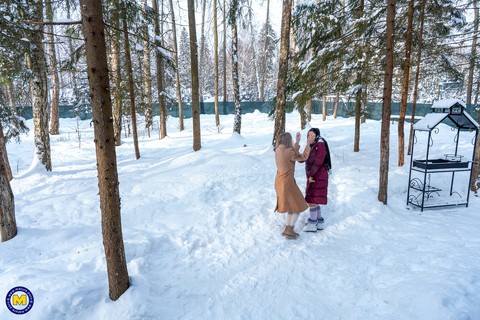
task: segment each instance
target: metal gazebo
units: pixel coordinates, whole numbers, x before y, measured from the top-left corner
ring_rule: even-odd
[[[428,208],[463,205],[468,206],[470,192],[469,188],[472,172],[472,166],[474,158],[476,142],[479,125],[466,111],[466,106],[463,101],[456,99],[448,99],[435,102],[432,106],[432,113],[428,113],[424,118],[413,125],[413,140],[410,163],[409,182],[407,196],[407,204],[423,209]],[[453,143],[449,148],[451,152],[438,157],[439,150],[435,150],[433,138],[433,134],[438,134],[440,122],[450,126],[452,131],[456,131]],[[470,159],[458,153],[460,137],[460,132],[474,133],[472,140],[472,151]],[[420,137],[427,135],[425,158],[415,158],[415,147]],[[455,174],[469,175],[466,185],[455,183]],[[438,185],[442,180],[437,177],[446,175],[450,181],[449,191],[443,190],[444,185]],[[436,152],[437,157],[430,155]]]

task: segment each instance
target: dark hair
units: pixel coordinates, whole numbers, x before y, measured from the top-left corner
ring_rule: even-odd
[[[321,136],[320,135],[320,130],[317,128],[312,128],[307,132],[314,132],[316,136],[315,139],[315,143],[318,142]]]

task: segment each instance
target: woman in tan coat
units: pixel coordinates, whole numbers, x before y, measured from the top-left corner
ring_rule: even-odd
[[[293,230],[300,213],[307,209],[308,205],[294,178],[295,161],[304,161],[308,158],[310,150],[310,145],[314,142],[311,136],[308,137],[306,146],[302,155],[299,151],[300,133],[296,133],[296,141],[294,145],[291,133],[286,132],[279,135],[275,148],[275,158],[277,169],[275,180],[275,189],[277,196],[277,202],[275,210],[280,213],[287,213],[286,217],[285,228],[282,235],[289,239],[295,239],[300,235]]]

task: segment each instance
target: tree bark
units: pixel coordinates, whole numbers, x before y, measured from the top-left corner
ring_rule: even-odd
[[[12,114],[17,115],[16,105],[16,101],[14,91],[14,86],[11,80],[9,79],[4,80],[6,81],[5,87],[8,104],[12,112]]]
[[[472,101],[472,97],[474,77],[474,72],[476,64],[477,54],[477,46],[479,22],[479,11],[478,4],[477,0],[473,0],[474,16],[474,30],[473,35],[472,44],[469,62],[469,71],[467,85],[467,94],[466,103],[471,105]]]
[[[143,81],[145,88],[144,98],[145,106],[145,128],[147,129],[148,137],[152,136],[151,135],[151,130],[153,123],[153,112],[152,107],[153,103],[152,94],[151,67],[151,57],[149,29],[148,24],[145,24],[143,27],[144,46],[143,57]],[[144,0],[145,15],[146,14],[148,6],[147,0]],[[176,41],[176,37],[174,32],[174,41]],[[173,15],[173,8],[172,13]]]
[[[126,14],[126,8],[124,7],[123,29],[125,40],[124,44],[125,48],[125,53],[126,69],[128,81],[129,94],[130,100],[130,108],[132,124],[132,128],[133,138],[134,144],[135,156],[137,160],[140,158],[140,154],[138,142],[137,122],[136,117],[135,94],[134,87],[133,74],[131,57],[130,46]]]
[[[11,169],[9,162],[8,157],[6,146],[6,141],[4,135],[2,125],[0,120],[0,162],[2,167],[1,171],[2,170],[8,181],[12,181],[13,177]]]
[[[240,91],[239,83],[238,62],[238,42],[237,23],[238,5],[238,0],[232,0],[230,9],[229,14],[229,22],[231,27],[232,37],[232,77],[234,96],[235,114],[233,131],[239,134],[241,133],[241,114]]]
[[[300,119],[301,129],[302,130],[306,128],[307,119],[306,112],[306,103],[303,102],[303,101],[298,103],[297,108],[300,115]]]
[[[14,195],[9,182],[12,180],[10,166],[9,166],[2,126],[0,121],[0,228],[1,242],[8,241],[17,235],[17,229],[15,215]]]
[[[159,134],[161,140],[167,136],[166,123],[167,117],[165,96],[164,89],[164,80],[163,57],[160,50],[161,46],[162,46],[161,41],[162,35],[160,29],[159,11],[158,6],[157,0],[152,0],[153,9],[154,13],[154,22],[155,44],[156,68],[157,89],[158,93],[158,100],[160,112],[160,130]]]
[[[47,68],[43,43],[43,32],[41,24],[30,27],[32,28],[25,32],[31,44],[28,56],[28,62],[31,72],[30,88],[32,96],[32,107],[34,123],[34,139],[35,151],[37,159],[45,168],[48,172],[52,170],[50,143],[50,138],[48,130],[48,87],[46,70]],[[43,21],[43,5],[42,0],[35,0],[31,2],[34,14],[32,17],[32,21]]]
[[[10,185],[10,181],[7,176],[7,167],[5,161],[5,156],[2,151],[1,145],[0,147],[0,226],[1,242],[7,241],[15,237],[17,233],[17,229],[15,216],[15,212],[14,195]],[[0,122],[0,145],[4,139],[3,134],[3,129]]]
[[[205,114],[203,99],[205,87],[204,75],[205,75],[204,69],[205,61],[205,52],[206,48],[205,31],[205,22],[206,4],[207,0],[202,0],[202,17],[201,28],[200,49],[200,53],[199,76],[199,88],[200,102],[201,114]]]
[[[423,35],[423,31],[425,14],[425,4],[426,0],[422,0],[420,6],[420,22],[418,43],[417,58],[416,72],[415,77],[414,89],[412,106],[411,115],[409,135],[409,141],[407,155],[411,155],[412,146],[413,140],[413,129],[415,117],[417,97],[418,93],[418,86],[419,80],[420,70],[422,55]]]
[[[399,116],[398,127],[398,166],[404,166],[404,160],[405,156],[404,153],[405,147],[404,128],[407,102],[410,82],[411,60],[412,35],[413,29],[414,0],[409,0],[408,18],[405,48],[404,70],[403,74],[402,93]]]
[[[172,24],[173,49],[174,66],[176,85],[176,89],[178,105],[179,115],[179,130],[182,131],[184,130],[183,108],[182,104],[182,100],[180,80],[179,72],[178,55],[177,37],[176,32],[176,23],[174,9],[173,4],[173,0],[169,0],[171,16]],[[218,76],[218,69],[217,74]]]
[[[480,131],[477,132],[477,136],[475,150],[474,160],[472,164],[472,178],[470,182],[470,189],[476,192],[480,187]],[[472,45],[472,60],[475,61],[474,54],[476,54],[476,49],[473,48],[476,46],[478,35],[479,15],[479,11],[478,4],[477,0],[473,0],[475,22],[474,31],[474,41],[475,45]],[[475,104],[477,103],[478,91],[479,86],[480,88],[480,80],[478,80],[477,85],[477,92],[475,100]],[[480,122],[480,113],[479,111],[477,122]],[[475,64],[469,66],[473,71]],[[471,102],[471,93],[470,98],[466,98]],[[473,75],[472,77],[472,86],[473,84]]]
[[[311,122],[312,108],[312,99],[308,99],[306,102],[305,108],[306,106],[306,111],[307,121],[310,122]]]
[[[77,77],[76,73],[73,69],[70,73],[73,88],[74,100],[76,104],[79,100],[79,91],[77,81]],[[66,0],[65,2],[67,18],[69,20],[71,20],[71,2],[73,2],[76,0]],[[74,51],[74,49],[72,37],[67,37],[68,48],[70,55],[73,55]]]
[[[386,43],[386,59],[384,85],[381,128],[380,149],[379,191],[378,194],[378,200],[387,205],[388,200],[388,185],[389,163],[389,149],[391,104],[393,71],[394,53],[394,40],[395,14],[396,0],[388,0],[387,9]]]
[[[359,152],[360,138],[360,131],[362,112],[362,107],[363,79],[363,69],[361,66],[361,62],[364,52],[364,48],[360,45],[356,53],[360,66],[356,73],[356,82],[357,90],[355,98],[355,118],[354,141],[354,152]],[[356,19],[361,20],[364,14],[364,1],[360,0],[359,4],[354,13]],[[359,23],[356,32],[360,38],[363,31],[363,23]]]
[[[217,10],[217,0],[213,0],[213,23],[214,31],[213,29],[214,37],[214,94],[214,99],[215,119],[215,123],[217,128],[217,132],[220,132],[220,126],[219,107],[218,103],[219,103],[218,97],[219,77],[219,70],[218,47],[218,33]]]
[[[354,146],[353,151],[355,152],[359,152],[360,136],[361,111],[361,100],[362,90],[363,89],[359,88],[355,96],[356,100],[355,107],[355,119],[354,140]],[[357,86],[361,87],[361,83],[362,79],[361,72],[360,72],[358,73],[357,74]]]
[[[197,43],[196,30],[195,15],[194,4],[194,0],[187,0],[188,8],[188,19],[189,23],[190,45],[191,66],[192,86],[192,111],[193,133],[193,150],[196,151],[200,150],[201,146],[200,121],[200,114],[199,83]]]
[[[100,207],[102,215],[102,231],[107,267],[109,287],[109,295],[112,300],[117,300],[129,287],[129,282],[121,224],[120,198],[113,124],[106,48],[101,0],[80,0],[83,30],[85,41],[86,58],[91,100],[93,109],[93,118],[97,163],[98,183],[100,198]]]
[[[340,97],[339,97],[340,95],[338,91],[337,90],[335,101],[334,109],[333,114],[333,116],[336,120],[337,116],[339,103]]]
[[[288,70],[288,63],[290,44],[290,26],[291,20],[292,0],[283,0],[281,31],[279,65],[277,87],[277,96],[275,114],[274,136],[273,134],[272,146],[275,146],[277,138],[281,133],[285,132],[285,119],[286,97],[286,86]]]
[[[121,143],[122,124],[123,106],[122,100],[121,75],[120,45],[120,0],[112,0],[112,18],[111,41],[111,67],[113,78],[113,115],[114,127],[115,145],[120,147]]]
[[[223,102],[224,112],[226,115],[227,111],[227,100],[228,102],[227,93],[227,34],[226,29],[227,31],[227,26],[226,11],[227,13],[226,4],[226,0],[224,0],[223,3],[223,27],[224,25],[223,32]]]
[[[327,115],[326,100],[326,96],[324,93],[322,96],[322,121],[326,121]]]
[[[50,117],[50,131],[49,131],[51,135],[58,135],[60,126],[59,121],[59,106],[60,86],[58,72],[58,68],[56,54],[56,50],[54,32],[54,26],[51,24],[47,26],[48,31],[47,35],[48,41],[48,53],[50,64],[52,89]],[[53,16],[52,1],[45,1],[46,12],[46,16],[48,21],[53,21]]]

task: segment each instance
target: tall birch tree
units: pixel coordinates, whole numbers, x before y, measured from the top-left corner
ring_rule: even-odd
[[[234,98],[235,112],[233,131],[239,134],[241,133],[241,113],[240,90],[239,78],[238,65],[239,61],[238,54],[238,35],[237,16],[239,12],[239,0],[232,0],[230,4],[229,17],[229,22],[231,29],[231,33],[232,41],[231,39],[232,61],[232,78]]]
[[[47,171],[52,171],[50,143],[50,138],[48,130],[48,96],[47,67],[45,55],[43,33],[43,0],[28,0],[26,3],[29,17],[31,21],[39,22],[38,24],[34,24],[25,29],[26,37],[31,43],[29,52],[27,53],[28,66],[31,72],[30,85],[30,90],[32,97],[32,107],[34,123],[34,141],[36,158]]]

